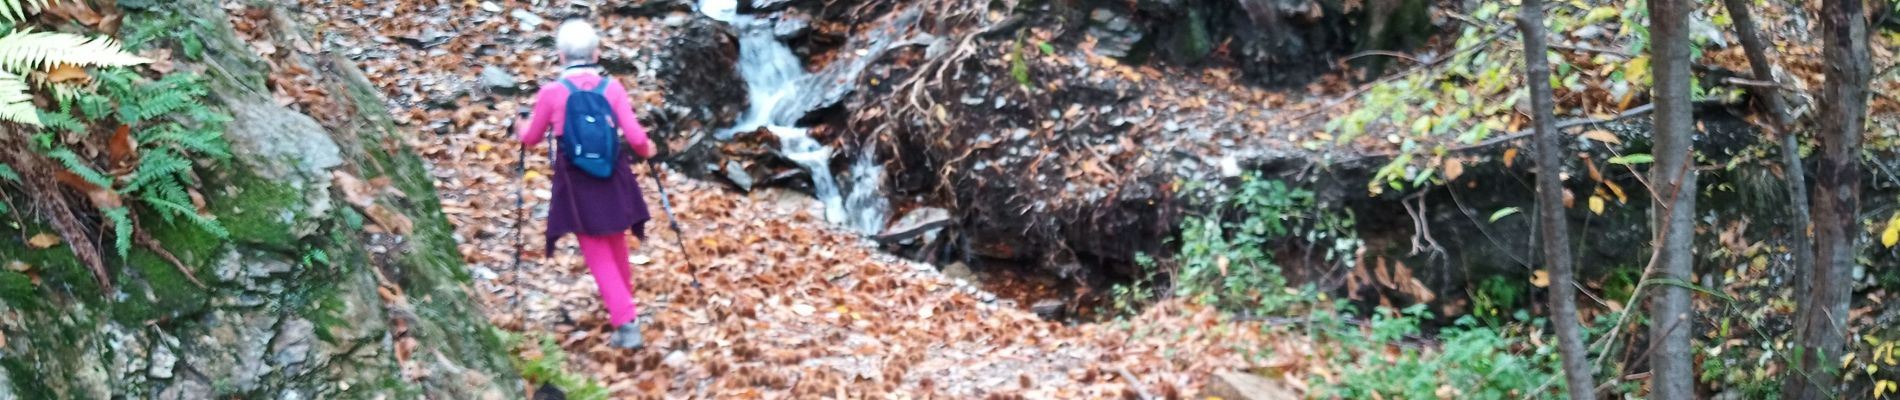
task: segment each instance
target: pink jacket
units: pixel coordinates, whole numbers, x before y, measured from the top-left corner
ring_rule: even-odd
[[[652,158],[656,151],[643,127],[632,112],[628,93],[623,86],[616,81],[605,79],[598,74],[583,72],[591,70],[578,70],[563,77],[584,90],[593,88],[604,81],[609,85],[604,93],[614,111],[618,122],[623,125],[624,136],[634,152],[644,158]],[[568,89],[557,81],[542,86],[535,100],[535,105],[525,129],[516,133],[523,143],[532,146],[543,140],[550,127],[557,137],[561,134],[564,123],[565,107],[569,93]]]

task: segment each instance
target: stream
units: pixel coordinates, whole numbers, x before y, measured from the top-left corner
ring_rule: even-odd
[[[782,107],[788,100],[797,98],[806,91],[822,89],[814,87],[818,81],[802,66],[798,57],[777,37],[772,21],[738,13],[737,0],[700,0],[700,11],[710,18],[731,24],[740,35],[739,73],[746,83],[749,107],[732,127],[719,130],[714,136],[722,142],[742,133],[766,129],[778,139],[780,153],[811,174],[814,195],[824,204],[826,220],[832,224],[846,227],[865,235],[875,235],[882,232],[890,214],[889,205],[882,191],[883,169],[868,146],[854,160],[848,170],[851,186],[842,189],[830,166],[835,150],[809,136],[809,129],[796,126],[803,113],[795,108]]]

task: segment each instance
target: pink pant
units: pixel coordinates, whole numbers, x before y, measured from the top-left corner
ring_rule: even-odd
[[[637,306],[633,297],[630,270],[629,251],[624,232],[608,235],[576,235],[585,262],[595,279],[602,297],[602,301],[610,314],[611,326],[616,327],[634,320],[637,314]]]

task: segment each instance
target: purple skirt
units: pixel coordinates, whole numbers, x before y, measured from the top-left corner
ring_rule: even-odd
[[[553,182],[546,234],[546,254],[552,254],[557,240],[570,233],[581,235],[609,235],[629,231],[642,240],[646,239],[644,227],[651,218],[635,173],[631,169],[632,153],[623,148],[620,155],[619,166],[608,179],[596,178],[565,162],[558,160],[554,162],[556,171],[551,178]]]

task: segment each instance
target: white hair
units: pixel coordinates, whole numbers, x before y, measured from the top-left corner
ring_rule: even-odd
[[[556,32],[556,47],[565,62],[571,65],[593,62],[600,41],[597,30],[589,23],[578,19],[574,19],[561,23]]]

